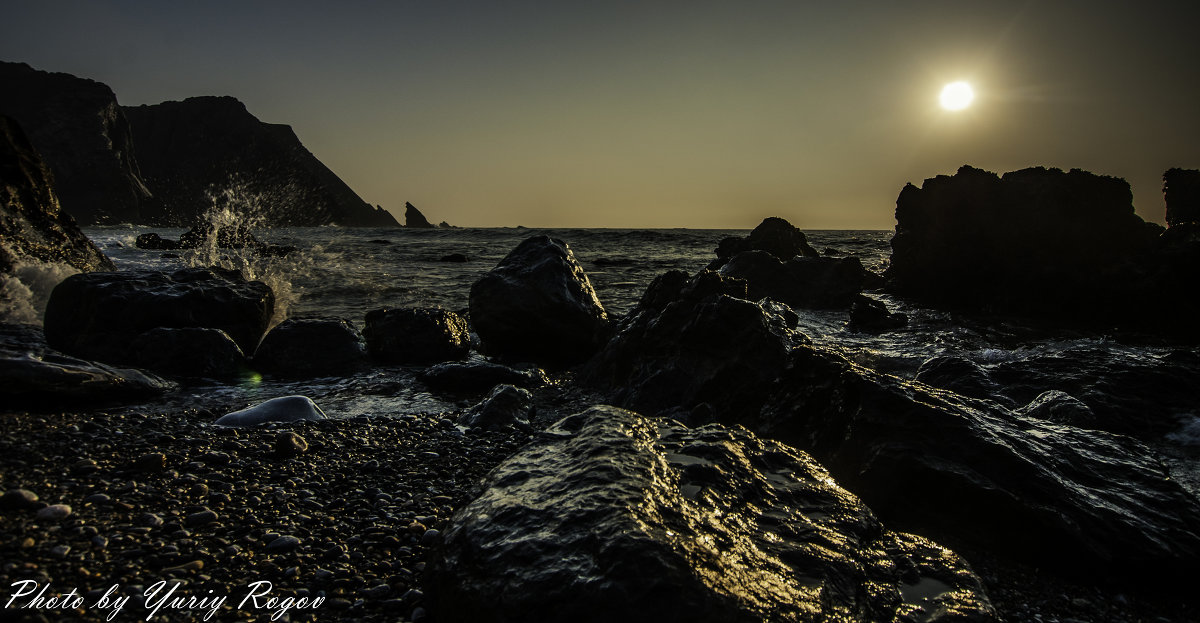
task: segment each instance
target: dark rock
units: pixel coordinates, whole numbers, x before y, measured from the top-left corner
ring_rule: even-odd
[[[681,272],[666,273],[653,281],[641,301],[619,325],[615,336],[582,370],[579,377],[587,383],[609,391],[609,399],[619,405],[657,416],[673,409],[719,411],[732,422],[756,414],[766,394],[787,361],[787,353],[795,341],[805,339],[793,332],[797,318],[788,307],[768,302],[756,303],[734,296],[745,295],[745,282],[706,270],[691,279]],[[681,413],[671,415],[703,423],[703,418],[691,418]]]
[[[753,429],[812,453],[843,485],[858,495],[888,522],[938,538],[977,545],[988,550],[1080,576],[1114,578],[1145,585],[1177,581],[1200,564],[1200,504],[1173,481],[1150,449],[1131,438],[1055,424],[1017,415],[993,402],[965,399],[864,369],[834,354],[801,345]]]
[[[512,251],[492,270],[471,286],[469,303],[471,322],[488,353],[510,359],[531,361],[545,365],[567,365],[583,361],[597,350],[607,336],[609,319],[585,272],[566,243],[541,234],[527,239]]]
[[[461,253],[454,253],[440,257],[439,261],[443,262],[454,263],[464,263],[468,261],[467,256]]]
[[[239,249],[256,246],[261,244],[245,224],[217,226],[210,221],[201,221],[200,223],[181,235],[179,241],[180,248],[191,249],[209,246],[226,249]]]
[[[11,509],[27,509],[36,508],[39,504],[39,499],[38,495],[26,489],[10,489],[0,496],[0,507]]]
[[[886,531],[866,507],[835,484],[814,460],[779,443],[762,440],[744,430],[710,426],[693,430],[658,422],[612,407],[596,407],[562,420],[491,473],[480,496],[456,513],[427,572],[427,600],[441,621],[649,621],[694,623],[723,621],[899,621],[920,613],[943,612],[935,621],[995,621],[995,615],[977,577],[951,552],[923,538]]]
[[[367,204],[302,145],[290,126],[263,123],[247,111],[243,103],[231,97],[193,97],[183,101],[122,108],[130,124],[146,184],[168,209],[142,216],[142,221],[165,226],[191,226],[213,207],[212,189],[236,188],[241,194],[255,198],[253,203],[235,199],[217,207],[260,219],[262,227],[327,225],[388,227],[399,225],[388,211]]]
[[[265,552],[274,554],[287,553],[295,550],[301,543],[300,539],[294,536],[286,535],[288,536],[281,536],[273,540],[265,547]]]
[[[922,363],[917,372],[914,380],[938,388],[950,390],[966,397],[993,400],[1009,406],[1015,406],[1015,402],[1003,394],[1003,390],[980,365],[961,357],[951,356],[938,356],[929,359]]]
[[[134,365],[160,373],[179,376],[219,378],[228,378],[242,375],[247,372],[247,361],[241,349],[223,330],[211,328],[160,328],[149,330],[137,336],[130,344]]]
[[[423,214],[414,206],[410,203],[406,202],[405,207],[405,227],[410,228],[420,228],[424,229],[435,228],[436,226],[429,222]]]
[[[471,341],[467,321],[457,313],[439,308],[376,309],[367,313],[363,332],[370,354],[378,360],[396,363],[434,363],[465,358],[470,353]]]
[[[1018,415],[1051,422],[1071,425],[1082,428],[1095,428],[1096,416],[1088,406],[1081,401],[1066,393],[1056,390],[1051,390],[1041,394],[1028,404],[1015,411]]]
[[[309,446],[306,440],[296,433],[289,431],[278,433],[275,439],[274,444],[274,453],[277,458],[290,458],[307,452]]]
[[[490,362],[476,361],[437,364],[419,372],[419,379],[432,389],[442,391],[471,394],[487,391],[498,385],[505,384],[531,389],[539,387],[547,383],[548,379],[540,368],[532,366],[517,368]]]
[[[215,424],[220,426],[241,427],[247,427],[270,422],[289,422],[319,420],[325,419],[325,414],[309,397],[293,395],[271,399],[244,409],[225,414],[216,420]]]
[[[1166,205],[1166,214],[1165,219],[1169,228],[1188,223],[1200,223],[1200,170],[1188,170],[1177,168],[1172,168],[1165,172],[1163,178],[1164,184],[1163,188]]]
[[[184,524],[189,527],[202,527],[217,522],[219,519],[218,513],[207,509],[187,515],[184,519]]]
[[[138,456],[132,463],[132,468],[137,471],[146,472],[161,472],[166,468],[167,460],[166,456],[160,452],[155,452]]]
[[[237,272],[214,267],[209,269],[183,269],[170,274],[150,271],[80,274],[69,277],[55,288],[47,305],[44,326],[47,340],[51,346],[68,354],[107,361],[132,361],[137,357],[130,347],[135,337],[153,328],[209,328],[223,330],[245,352],[253,352],[268,325],[274,309],[274,294],[263,282],[248,281]]]
[[[159,234],[152,232],[148,232],[138,236],[135,241],[135,246],[140,249],[153,250],[177,250],[181,248],[180,242],[176,240],[166,239],[162,238]]]
[[[17,265],[31,261],[68,265],[79,271],[114,270],[113,263],[79,229],[74,220],[61,208],[51,172],[22,130],[12,119],[0,115],[0,232],[0,281],[13,274]],[[0,62],[0,75],[7,64]]]
[[[749,298],[755,300],[770,298],[796,308],[845,308],[851,305],[864,287],[868,273],[857,258],[795,257],[782,262],[766,251],[747,251],[734,256],[718,269],[721,274],[747,281]]]
[[[849,326],[851,330],[870,333],[881,333],[898,329],[907,325],[907,314],[890,312],[883,302],[860,294],[854,300],[849,313]]]
[[[342,318],[315,318],[311,319],[288,319],[269,331],[254,354],[253,362],[256,369],[267,374],[296,378],[352,374],[365,368],[368,364],[366,341],[352,323]]]
[[[36,70],[23,63],[0,62],[0,113],[17,120],[54,175],[57,194],[64,212],[83,224],[139,222],[143,212],[157,205],[143,181],[137,160],[129,125],[111,89],[104,84],[63,73],[51,73]]]
[[[46,344],[41,329],[31,325],[14,325],[0,323],[0,395],[10,404],[19,403],[26,408],[39,408],[66,403],[74,403],[91,405],[143,398],[164,393],[174,388],[174,384],[151,374],[138,370],[113,367],[68,356],[49,348]]]
[[[445,221],[441,221],[438,226],[439,228],[446,229],[455,229],[459,227],[457,227],[452,225]]]
[[[461,415],[458,420],[459,425],[485,430],[500,430],[514,426],[521,427],[527,426],[534,412],[533,397],[528,390],[510,385],[497,385],[484,400],[472,407]]]
[[[767,217],[745,238],[732,237],[721,240],[716,251],[719,260],[726,259],[747,251],[754,250],[764,251],[784,262],[796,256],[818,257],[819,253],[808,244],[806,237],[801,231],[784,219],[777,217]]]
[[[1158,330],[1152,318],[1176,307],[1178,270],[1156,276],[1152,252],[1161,227],[1149,225],[1134,213],[1130,188],[1123,179],[1095,175],[1076,169],[1066,173],[1057,169],[1031,168],[999,175],[965,166],[954,175],[927,179],[921,188],[908,184],[897,198],[896,232],[891,242],[893,252],[886,276],[889,290],[932,303],[967,310],[1025,314],[1058,318],[1076,325],[1087,321],[1106,328],[1109,323],[1143,325]],[[1182,312],[1169,325],[1187,322]]]
[[[35,513],[35,519],[45,521],[60,521],[70,517],[73,513],[71,506],[64,504],[55,504],[44,507]]]

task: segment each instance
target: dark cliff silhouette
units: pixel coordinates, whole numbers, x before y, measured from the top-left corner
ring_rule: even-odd
[[[163,212],[148,220],[157,225],[191,225],[212,206],[211,193],[236,185],[255,205],[236,208],[255,211],[263,226],[307,226],[331,224],[350,226],[398,226],[391,214],[364,201],[302,145],[290,126],[260,122],[234,97],[194,97],[182,101],[123,108],[130,124],[147,185],[164,206]]]
[[[12,117],[21,127],[54,175],[61,208],[82,224],[140,222],[145,211],[154,209],[151,194],[142,180],[127,121],[112,90],[104,84],[63,73],[52,73],[36,70],[23,63],[0,62],[0,113]]]
[[[406,202],[405,211],[405,227],[410,228],[436,228],[417,208],[410,203]]]

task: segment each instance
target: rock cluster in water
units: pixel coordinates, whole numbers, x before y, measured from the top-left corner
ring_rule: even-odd
[[[814,460],[779,443],[762,440],[745,431],[715,426],[692,429],[653,420],[614,407],[595,407],[559,421],[490,474],[481,494],[456,514],[444,534],[444,543],[429,571],[429,597],[441,620],[462,621],[824,621],[994,621],[996,616],[977,578],[955,554],[923,538],[886,531],[864,505],[834,483]]]

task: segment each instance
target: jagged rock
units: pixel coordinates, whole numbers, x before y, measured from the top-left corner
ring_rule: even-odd
[[[488,353],[511,359],[532,361],[544,365],[560,365],[578,363],[593,354],[607,336],[609,319],[585,272],[566,243],[541,234],[527,239],[512,251],[493,269],[472,285],[469,300],[471,322]]]
[[[800,345],[753,429],[813,454],[842,484],[869,504],[884,520],[931,536],[969,543],[1069,573],[1155,586],[1191,576],[1200,561],[1200,505],[1173,480],[1151,450],[1131,438],[1023,417],[993,402],[970,400],[867,370],[835,354]]]
[[[880,333],[899,329],[907,325],[908,319],[906,314],[890,312],[883,302],[858,294],[854,300],[849,312],[849,329],[856,331],[874,333]]]
[[[777,217],[767,217],[745,238],[730,237],[721,240],[716,251],[718,262],[709,269],[719,268],[721,261],[750,250],[766,251],[782,262],[797,256],[818,257],[819,253],[808,244],[806,237],[801,231],[784,219]]]
[[[1076,169],[1066,173],[1057,169],[1033,168],[997,175],[964,165],[954,176],[940,176],[926,180],[921,188],[908,184],[897,197],[896,232],[891,242],[893,252],[886,276],[889,290],[937,304],[976,310],[1026,313],[1102,321],[1141,316],[1147,287],[1141,267],[1161,228],[1149,225],[1135,215],[1129,185],[1119,178],[1100,176]]]
[[[414,206],[410,203],[406,202],[405,207],[405,227],[410,228],[421,228],[425,229],[437,227],[429,222],[423,214]]]
[[[104,361],[131,361],[136,359],[130,345],[136,337],[153,328],[209,328],[223,330],[245,352],[253,352],[268,325],[274,309],[274,296],[270,288],[262,282],[246,280],[239,272],[214,267],[207,269],[183,269],[170,273],[147,271],[78,274],[67,278],[54,289],[47,305],[44,326],[47,340],[52,347],[71,355]]]
[[[113,264],[79,229],[75,222],[60,206],[52,174],[21,129],[12,119],[0,115],[0,242],[0,279],[13,274],[18,265],[30,261],[68,265],[79,271],[114,270]]]
[[[54,175],[57,195],[64,211],[82,224],[139,222],[143,211],[156,205],[141,176],[128,123],[111,89],[104,84],[63,73],[52,73],[36,70],[23,63],[0,62],[0,113],[11,117],[19,123]]]
[[[312,318],[308,319],[289,319],[270,330],[259,345],[253,357],[254,368],[264,373],[295,378],[351,374],[365,368],[369,364],[366,341],[362,335],[351,322],[340,318]]]
[[[458,419],[459,425],[485,430],[500,430],[514,426],[527,427],[534,412],[533,397],[529,390],[509,385],[497,385],[484,400],[467,410]]]
[[[140,249],[153,250],[177,250],[181,248],[180,242],[176,240],[166,239],[162,238],[159,234],[152,232],[147,232],[138,236],[135,240],[135,247]]]
[[[183,101],[122,108],[130,124],[146,184],[167,209],[142,216],[142,222],[164,226],[191,226],[213,207],[213,191],[234,188],[254,201],[252,206],[232,200],[222,207],[260,219],[262,227],[327,225],[388,227],[399,225],[389,212],[366,203],[300,143],[292,128],[286,125],[263,123],[247,111],[245,105],[232,97],[193,97]]]
[[[845,308],[851,305],[864,287],[868,272],[855,257],[838,258],[798,256],[782,262],[767,251],[745,251],[730,258],[718,269],[721,274],[746,280],[748,287],[748,297],[754,300],[770,298],[796,308]]]
[[[446,229],[450,229],[457,228],[457,227],[452,225],[445,221],[441,221],[438,225],[438,228]]]
[[[1169,228],[1188,223],[1200,223],[1200,170],[1188,170],[1177,168],[1172,168],[1165,172],[1163,177],[1164,185],[1163,189],[1166,206],[1166,214],[1165,219]]]
[[[471,345],[469,330],[466,320],[457,313],[439,308],[410,308],[392,310],[388,309],[374,310],[366,314],[363,333],[371,355],[378,360],[395,363],[435,363],[465,358],[469,354]]]
[[[696,423],[703,423],[714,409],[733,423],[756,414],[767,392],[787,361],[787,354],[793,343],[806,339],[792,331],[798,319],[788,307],[769,302],[756,303],[745,300],[746,282],[706,270],[690,280],[684,272],[672,271],[654,279],[639,303],[618,326],[614,338],[581,370],[580,380],[608,391],[608,398],[615,404],[653,415],[667,414]]]
[[[276,398],[236,411],[221,416],[214,424],[221,426],[238,427],[247,427],[270,422],[278,422],[283,423],[300,421],[325,419],[325,414],[309,397],[297,395]]]
[[[130,345],[134,365],[160,373],[181,376],[197,377],[226,378],[240,376],[247,371],[246,358],[239,346],[223,330],[212,328],[168,328],[158,327],[145,332],[134,338]]]
[[[995,614],[977,578],[957,555],[923,538],[887,531],[861,502],[835,484],[814,460],[781,444],[759,439],[744,430],[711,426],[690,430],[611,407],[595,407],[562,420],[490,473],[481,495],[455,514],[427,574],[427,599],[440,620],[575,622],[652,621],[664,623],[845,621],[995,621]]]
[[[113,367],[68,356],[53,350],[46,344],[40,328],[30,325],[0,324],[0,396],[5,404],[14,405],[19,404],[25,408],[61,407],[64,402],[91,405],[144,398],[164,393],[174,388],[174,384],[154,375],[135,369]]]
[[[498,385],[506,384],[529,389],[537,388],[549,382],[544,372],[539,368],[532,366],[517,368],[491,362],[477,361],[443,363],[428,367],[420,372],[418,378],[433,390],[456,393],[477,393],[487,391]]]

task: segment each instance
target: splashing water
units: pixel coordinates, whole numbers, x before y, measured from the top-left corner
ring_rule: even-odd
[[[29,259],[18,259],[14,264],[12,274],[0,275],[0,322],[42,325],[45,308],[51,293],[56,285],[68,276],[78,273],[79,270],[65,263],[52,263]]]

